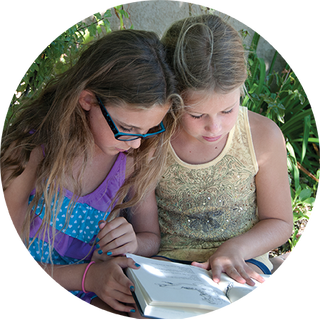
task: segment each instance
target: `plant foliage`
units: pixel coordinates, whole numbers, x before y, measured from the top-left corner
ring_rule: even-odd
[[[83,46],[92,40],[111,31],[110,23],[108,19],[114,15],[119,19],[119,29],[125,29],[124,18],[129,18],[128,13],[124,10],[122,5],[107,10],[104,14],[98,13],[94,14],[91,18],[79,22],[67,30],[46,47],[35,60],[27,71],[20,83],[15,93],[11,102],[7,117],[9,119],[15,108],[19,105],[26,99],[36,97],[50,79],[56,75],[62,73],[72,66],[78,58],[80,50],[82,50]]]
[[[245,84],[246,90],[246,94],[242,101],[242,105],[247,106],[249,110],[259,113],[273,120],[281,129],[286,141],[288,173],[289,174],[294,222],[295,222],[292,236],[288,243],[291,250],[295,246],[298,240],[297,236],[299,232],[297,222],[303,219],[308,219],[313,206],[318,185],[319,177],[319,139],[314,116],[309,102],[305,92],[297,77],[288,64],[285,67],[281,72],[273,71],[274,65],[278,52],[275,52],[269,70],[267,70],[265,61],[257,55],[257,48],[260,37],[256,32],[253,37],[249,50],[248,61],[248,78]]]

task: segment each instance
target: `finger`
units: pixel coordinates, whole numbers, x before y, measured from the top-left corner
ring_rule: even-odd
[[[247,272],[242,269],[240,270],[238,270],[238,272],[240,275],[245,281],[245,283],[246,283],[250,286],[254,286],[255,284],[256,283],[252,280],[251,276],[248,275]]]
[[[98,234],[98,238],[101,239],[111,230],[115,228],[120,224],[122,220],[118,218],[116,218],[110,222],[107,223],[105,220],[100,220],[98,223],[98,227],[99,225],[100,230]]]
[[[219,283],[220,281],[222,270],[223,269],[219,266],[211,266],[212,274],[212,279],[214,282]]]
[[[113,298],[119,302],[124,303],[134,303],[134,299],[131,292],[129,290],[129,293],[124,293],[120,291],[114,290],[112,293],[112,298]]]
[[[104,253],[108,255],[109,256],[115,256],[127,253],[132,253],[137,249],[137,245],[136,238],[134,234],[125,234],[123,235],[118,237],[112,241],[108,243],[105,244],[105,239],[104,239],[100,241],[96,244],[96,248],[99,249],[98,252],[100,254]]]
[[[265,279],[259,274],[263,272],[262,271],[259,267],[254,264],[253,264],[250,262],[246,262],[245,267],[246,271],[250,277],[256,280],[261,283],[265,281]]]
[[[125,257],[117,257],[113,260],[123,269],[129,267],[129,268],[138,269],[140,268],[140,265],[133,260],[133,259]]]
[[[97,236],[96,248],[101,250],[100,251],[99,253],[102,254],[103,252],[107,252],[115,247],[112,246],[112,245],[108,247],[105,247],[109,245],[110,241],[111,242],[117,238],[122,236],[123,235],[123,231],[117,229],[115,230],[109,231],[109,234],[105,227],[104,229],[99,232]]]
[[[132,253],[136,250],[133,248],[137,248],[131,243],[127,243],[119,247],[115,248],[106,249],[107,253],[107,255],[114,257],[120,256],[124,256],[127,253]],[[106,246],[109,247],[109,246],[110,245]]]
[[[244,277],[242,277],[236,268],[232,266],[228,266],[226,267],[225,268],[225,273],[230,277],[236,281],[242,284],[246,283],[246,281],[248,280],[250,284],[249,278],[247,277],[247,280]],[[242,272],[241,270],[240,272]],[[244,271],[243,273],[245,273]]]
[[[110,223],[106,224],[106,226],[98,233],[99,243],[100,247],[104,246],[118,238],[126,234],[134,234],[134,231],[132,225],[125,221],[120,220],[116,222],[118,223],[113,223],[114,221]]]
[[[103,236],[103,233],[101,232],[107,223],[106,221],[102,220],[101,220],[98,222],[98,226],[100,230],[96,237],[96,243],[98,243]]]
[[[110,297],[105,297],[107,298],[101,299],[112,308],[115,310],[122,312],[131,312],[136,309],[132,308],[134,307],[128,306],[120,302],[115,299]],[[131,296],[132,300],[134,300],[133,297],[132,298]],[[133,303],[131,302],[130,302],[131,304]]]
[[[133,233],[127,233],[115,239],[103,247],[103,252],[108,252],[109,254],[110,255],[115,256],[127,253],[134,253],[137,249],[138,246],[137,241],[136,235],[132,232]]]
[[[256,280],[260,283],[262,283],[266,280],[259,274],[256,275],[258,276],[252,276],[252,278]]]
[[[107,261],[113,258],[112,256],[107,254],[108,253],[104,253],[100,251],[102,249],[96,249],[93,254],[91,260],[92,260],[96,262],[100,261],[102,262]]]
[[[99,254],[98,251],[98,249],[96,249],[93,253],[91,260],[97,262],[101,261],[105,261],[104,258],[104,256]]]
[[[207,261],[203,263],[195,262],[195,261],[191,263],[191,265],[202,268],[202,269],[209,270],[210,268],[210,266],[209,261]]]
[[[121,225],[125,224],[129,224],[127,220],[123,217],[118,217],[114,219],[106,224],[105,228],[106,228],[108,232],[113,229],[115,229],[119,227]]]
[[[247,271],[247,273],[250,277],[251,278],[257,281],[262,283],[264,282],[264,278],[262,278],[260,274],[254,271]]]
[[[125,268],[130,265],[133,268],[137,269],[139,267],[135,266],[135,265],[133,261],[127,261],[129,262],[123,261],[120,260],[123,259],[130,260],[126,258],[113,258],[112,263],[116,265],[116,268],[113,268],[112,276],[111,277],[105,285],[105,290],[114,292],[115,291],[131,296],[131,293],[134,289],[134,285],[132,281],[125,275],[122,269]],[[133,262],[133,265],[130,264]],[[114,295],[111,296],[115,297]]]
[[[100,229],[100,230],[104,228],[107,223],[105,220],[100,220],[98,223],[98,225]]]

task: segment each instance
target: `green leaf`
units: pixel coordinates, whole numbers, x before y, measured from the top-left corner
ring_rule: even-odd
[[[277,72],[275,75],[276,79],[276,83],[279,88],[281,84],[281,78]]]
[[[309,199],[312,194],[312,190],[308,189],[304,189],[300,192],[299,196],[299,200],[302,201],[306,200],[308,197]]]
[[[97,29],[97,27],[95,23],[92,23],[88,28],[88,29],[90,36],[94,37],[96,33]]]
[[[277,118],[280,123],[284,123],[284,121],[283,116],[279,115],[278,116]]]
[[[293,171],[293,164],[291,159],[289,158],[291,157],[287,157],[287,165],[289,172]]]
[[[106,11],[103,16],[104,18],[108,18],[112,16],[112,13],[110,9]]]
[[[306,154],[306,151],[309,137],[311,125],[311,116],[309,115],[304,118],[304,127],[303,140],[302,144],[301,161],[301,165],[303,162],[304,158]]]
[[[249,97],[247,94],[243,100],[241,105],[244,106],[246,106],[248,102],[249,98]]]
[[[107,29],[107,30],[110,29],[111,31],[110,27],[110,23],[109,20],[105,20],[104,22]]]
[[[262,91],[262,90],[264,83],[266,75],[266,68],[264,60],[262,58],[258,58],[258,60],[260,64],[260,76],[258,89],[258,93],[259,95]]]
[[[251,94],[255,92],[258,87],[258,86],[255,82],[251,87],[249,91],[249,94]]]
[[[123,5],[122,0],[113,0],[113,5],[116,9],[120,10],[121,9]]]
[[[119,10],[119,14],[120,12],[124,17],[129,18],[129,17],[128,13],[124,10]]]
[[[295,187],[297,193],[299,189],[300,191],[301,189],[301,187],[299,181],[299,170],[296,163],[297,163],[296,159],[295,152],[292,146],[288,141],[286,145],[286,146],[289,153],[291,157],[294,161],[292,164],[292,172],[294,180],[294,183]]]
[[[304,118],[309,115],[313,115],[312,111],[313,110],[309,109],[296,114],[288,121],[282,126],[281,125],[281,129],[285,135],[296,128],[298,126],[299,126]]]
[[[252,66],[254,62],[253,61],[252,59],[248,58],[248,61],[247,61],[250,67],[251,66]]]
[[[100,13],[96,13],[95,15],[94,13],[94,17],[95,17],[97,21],[101,20],[102,17]]]
[[[304,204],[312,206],[314,205],[315,199],[314,197],[311,197],[303,200]]]
[[[299,196],[302,190],[301,187],[301,185],[299,184],[296,189],[296,195]]]
[[[299,94],[299,96],[300,104],[304,104],[306,99],[305,100],[305,96],[303,94]]]
[[[274,74],[268,74],[267,79],[267,83],[268,87],[270,87],[274,79]]]

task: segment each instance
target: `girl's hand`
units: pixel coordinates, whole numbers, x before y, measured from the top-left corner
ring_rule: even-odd
[[[124,275],[123,269],[129,267],[137,270],[140,266],[131,259],[124,257],[117,257],[105,262],[98,262],[90,266],[85,279],[85,284],[84,284],[86,291],[93,292],[102,300],[114,309],[123,312],[129,312],[133,310],[132,306],[128,306],[125,304],[134,304],[134,300],[131,293],[134,289],[134,284]]]
[[[132,226],[124,217],[119,217],[107,223],[104,221],[99,222],[100,231],[97,236],[98,240],[99,240],[96,245],[97,250],[94,254],[94,258],[99,257],[100,260],[107,260],[107,258],[111,256],[113,257],[126,254],[127,253],[135,253],[138,248],[138,244],[136,236]]]
[[[219,283],[222,272],[227,274],[230,277],[242,284],[246,283],[251,286],[255,286],[255,282],[251,279],[254,279],[261,283],[264,282],[264,278],[262,277],[255,271],[240,257],[236,255],[219,255],[218,251],[210,257],[209,260],[203,263],[193,262],[192,265],[208,270],[212,269],[212,278],[214,282]]]

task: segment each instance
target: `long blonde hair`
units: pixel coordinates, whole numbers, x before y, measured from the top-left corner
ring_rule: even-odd
[[[83,52],[76,64],[63,74],[58,76],[49,83],[37,99],[29,101],[16,111],[3,133],[1,152],[1,169],[3,188],[7,188],[12,180],[23,172],[33,149],[42,146],[45,156],[38,166],[34,197],[28,208],[23,227],[23,237],[28,245],[30,226],[33,217],[32,210],[44,196],[42,207],[45,213],[44,218],[37,234],[49,234],[49,223],[59,210],[62,200],[62,192],[66,177],[70,175],[77,159],[82,156],[83,164],[79,173],[72,181],[74,194],[67,211],[71,213],[76,198],[81,195],[81,188],[84,170],[93,154],[94,140],[90,130],[86,112],[79,105],[79,95],[84,90],[88,90],[97,95],[106,104],[111,103],[115,106],[122,106],[128,104],[145,108],[170,104],[175,108],[179,102],[179,97],[176,93],[174,76],[166,60],[164,49],[157,35],[151,32],[132,30],[123,30],[113,32],[94,42]],[[174,117],[167,121],[170,125],[165,133],[143,142],[139,150],[131,153],[135,158],[135,171],[125,182],[115,198],[117,202],[114,210],[136,204],[143,196],[150,183],[157,179],[160,171],[156,169],[164,166],[166,149],[175,122]],[[136,192],[128,203],[122,204],[124,198],[134,184]],[[154,151],[153,157],[149,160],[150,150]],[[51,250],[54,239],[54,234],[51,243]],[[56,203],[51,207],[54,199]]]

